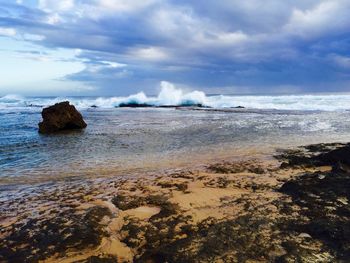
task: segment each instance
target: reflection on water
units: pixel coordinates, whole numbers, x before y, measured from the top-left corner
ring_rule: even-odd
[[[236,113],[214,112],[167,109],[89,109],[82,112],[89,126],[85,131],[54,135],[38,135],[37,130],[37,123],[41,120],[40,109],[0,111],[0,183],[42,180],[68,176],[93,176],[117,174],[134,170],[141,170],[174,167],[196,163],[205,160],[237,155],[257,149],[261,151],[275,148],[312,143],[338,141],[349,141],[348,132],[350,128],[349,112],[291,112],[263,111],[244,113]]]

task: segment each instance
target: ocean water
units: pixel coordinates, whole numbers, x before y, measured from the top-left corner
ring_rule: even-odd
[[[94,106],[101,108],[108,109],[118,107],[124,104],[139,104],[151,106],[182,106],[199,105],[215,108],[228,108],[240,106],[256,109],[265,109],[307,111],[337,111],[350,109],[350,94],[299,95],[263,96],[241,96],[215,95],[207,96],[204,92],[198,91],[185,92],[177,88],[172,84],[164,81],[161,84],[161,90],[158,96],[147,96],[142,92],[125,97],[24,97],[16,95],[9,95],[0,97],[0,110],[5,111],[12,108],[24,108],[26,109],[51,105],[60,101],[68,100],[81,109],[85,109]]]
[[[8,184],[31,183],[75,177],[121,176],[135,173],[186,166],[193,166],[222,158],[268,152],[275,149],[312,143],[329,142],[343,142],[350,141],[350,95],[304,95],[282,96],[208,96],[200,92],[187,93],[166,86],[164,92],[154,97],[148,97],[142,93],[127,97],[111,97],[107,98],[87,97],[56,98],[52,97],[24,97],[12,95],[0,97],[0,185]],[[89,127],[83,131],[52,135],[38,135],[37,125],[41,118],[42,107],[64,100],[69,100],[81,111]],[[119,108],[120,103],[136,103],[154,105],[178,105],[201,104],[212,108],[198,111],[191,108]],[[242,105],[247,109],[224,109]],[[90,108],[93,104],[98,108]]]

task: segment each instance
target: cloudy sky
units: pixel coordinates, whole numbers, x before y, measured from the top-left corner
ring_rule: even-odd
[[[157,94],[160,81],[168,81],[184,88],[202,90],[208,93],[282,93],[350,91],[350,0],[204,0],[16,0],[0,0],[0,95],[15,93],[27,95],[126,95],[142,90],[149,94]]]

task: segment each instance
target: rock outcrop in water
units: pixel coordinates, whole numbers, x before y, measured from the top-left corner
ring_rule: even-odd
[[[65,130],[69,130],[82,129],[86,127],[87,125],[83,119],[82,115],[79,113],[73,105],[70,105],[68,101],[64,101],[66,102],[61,102],[49,107],[43,109],[42,114],[43,121],[39,123],[39,133],[46,134],[52,133]]]
[[[136,103],[133,102],[129,103],[122,103],[119,105],[115,107],[118,108],[211,108],[207,106],[203,106],[205,105],[198,103],[191,104],[193,103],[185,103],[177,105],[155,105],[144,103]]]

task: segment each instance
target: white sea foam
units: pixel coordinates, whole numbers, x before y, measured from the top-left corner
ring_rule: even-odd
[[[316,110],[327,111],[350,110],[350,95],[346,94],[310,95],[294,95],[272,96],[237,96],[221,95],[209,96],[201,91],[196,91],[186,92],[176,87],[171,83],[163,81],[161,84],[161,90],[158,96],[147,96],[143,91],[136,94],[125,97],[58,97],[54,98],[26,97],[15,95],[7,95],[0,98],[0,108],[17,108],[43,106],[51,105],[60,101],[68,100],[79,108],[87,108],[94,105],[101,108],[111,108],[129,104],[136,104],[154,106],[162,106],[201,105],[216,108],[227,108],[241,106],[248,108],[261,109],[294,110]]]

